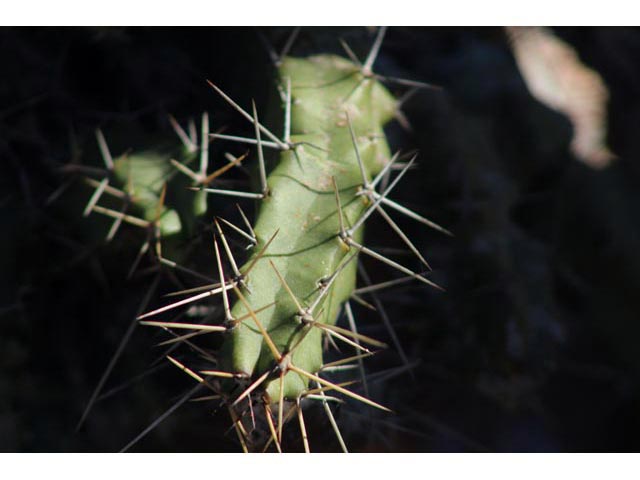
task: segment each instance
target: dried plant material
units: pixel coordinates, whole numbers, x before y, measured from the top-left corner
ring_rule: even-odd
[[[573,125],[574,132],[571,147],[572,152],[581,160],[593,168],[599,169],[607,166],[616,157],[606,146],[607,114],[606,107],[609,96],[607,87],[599,74],[582,63],[574,49],[552,33],[550,29],[542,27],[506,27],[510,40],[512,50],[521,73],[529,90],[534,97],[547,106],[567,116]]]

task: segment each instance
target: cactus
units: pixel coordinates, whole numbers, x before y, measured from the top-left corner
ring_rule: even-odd
[[[183,161],[135,156],[112,161],[102,134],[98,135],[105,162],[136,208],[142,212],[142,220],[97,205],[102,192],[110,192],[107,178],[92,182],[96,189],[86,209],[113,216],[114,223],[127,222],[154,228],[158,258],[168,264],[160,246],[193,224],[194,217],[205,213],[206,196],[219,194],[254,199],[258,202],[256,220],[251,226],[241,209],[244,228],[216,216],[214,223],[215,274],[221,281],[177,294],[196,293],[138,316],[140,324],[172,330],[185,329],[195,333],[224,332],[224,338],[218,357],[207,357],[211,368],[193,368],[169,356],[169,360],[196,380],[200,386],[211,390],[227,406],[243,450],[266,450],[272,445],[282,451],[283,427],[292,416],[297,416],[305,450],[310,451],[301,404],[308,398],[321,400],[343,450],[347,450],[328,403],[327,392],[337,392],[382,410],[389,409],[326,378],[323,339],[345,343],[357,353],[337,363],[360,362],[374,350],[386,344],[357,332],[349,301],[355,292],[358,256],[370,256],[405,274],[405,279],[415,279],[436,288],[441,288],[422,275],[364,246],[364,222],[377,211],[429,270],[428,263],[384,209],[388,207],[445,233],[449,232],[391,200],[387,197],[416,159],[411,158],[385,189],[380,188],[399,164],[400,154],[391,155],[382,127],[397,114],[398,103],[372,70],[385,31],[381,28],[365,63],[349,60],[331,54],[303,58],[284,57],[277,62],[284,116],[284,133],[280,139],[260,122],[255,104],[249,114],[214,84],[210,85],[254,126],[255,137],[247,138],[208,133],[208,116],[203,116],[199,172],[192,171],[188,165],[196,156],[196,140],[174,122],[174,126],[186,150]],[[259,192],[241,192],[209,188],[210,182],[245,158],[232,157],[226,166],[208,174],[208,136],[256,145]],[[158,320],[162,314],[214,295],[221,297],[225,319],[212,325]],[[195,198],[175,206],[165,206],[166,182],[180,172],[190,179]],[[251,441],[247,414],[255,403],[264,406],[258,410],[268,429],[268,439],[260,444]],[[248,240],[252,253],[240,268],[226,238],[231,230]],[[275,150],[277,158],[270,169],[265,158],[264,148]],[[343,310],[351,322],[349,329],[335,325]],[[189,334],[177,338],[185,341]]]

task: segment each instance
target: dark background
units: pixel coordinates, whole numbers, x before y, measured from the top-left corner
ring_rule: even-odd
[[[584,62],[599,72],[610,89],[609,144],[619,159],[602,171],[594,171],[568,153],[573,128],[566,118],[537,102],[526,89],[501,28],[390,28],[375,68],[379,73],[430,82],[444,89],[420,91],[404,107],[413,131],[389,126],[391,147],[420,150],[419,164],[393,196],[456,233],[453,239],[398,219],[435,269],[434,277],[448,289],[445,294],[414,285],[389,291],[381,296],[409,357],[417,362],[412,376],[393,370],[401,364],[393,351],[368,362],[374,398],[395,410],[395,416],[377,414],[348,402],[339,415],[352,451],[638,451],[639,414],[640,264],[640,30],[624,28],[558,28],[553,30],[575,48]],[[281,47],[291,28],[95,28],[37,29],[7,28],[0,30],[0,343],[0,451],[118,451],[193,384],[180,372],[165,367],[98,403],[79,433],[73,428],[146,290],[148,277],[124,278],[144,235],[125,228],[110,245],[101,244],[106,225],[97,218],[80,218],[90,190],[76,184],[50,204],[46,200],[65,180],[59,168],[72,160],[98,165],[93,129],[104,128],[114,154],[174,139],[166,113],[183,121],[208,109],[214,129],[225,124],[234,134],[248,127],[204,82],[212,78],[243,106],[255,98],[261,111],[268,109],[274,77],[258,32]],[[186,405],[133,448],[137,451],[238,451],[226,414],[195,403]],[[291,53],[341,52],[337,37],[343,37],[363,58],[374,36],[364,28],[304,28]],[[145,372],[161,350],[153,347],[158,335],[137,331],[107,385],[106,391]],[[310,411],[311,447],[316,451],[337,449],[325,421]],[[400,246],[376,219],[367,230],[372,246]],[[365,333],[388,340],[377,315],[358,309]],[[389,270],[369,264],[376,279],[389,278]]]

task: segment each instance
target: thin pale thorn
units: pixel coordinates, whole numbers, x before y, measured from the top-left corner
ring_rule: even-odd
[[[120,453],[125,452],[138,442],[150,432],[159,424],[172,414],[176,410],[186,402],[200,390],[205,386],[201,383],[199,383],[168,409],[150,425],[124,447],[121,449]]]
[[[315,327],[319,328],[324,331],[331,336],[337,338],[359,350],[368,353],[370,352],[370,350],[355,342],[343,335],[327,327],[327,325],[318,322],[314,322],[310,324]]]
[[[108,171],[113,171],[114,167],[114,162],[103,133],[100,129],[96,129],[96,137],[103,161]]]
[[[263,151],[262,146],[257,111],[255,101],[252,100],[252,110],[255,130],[255,134],[257,142],[257,146],[259,165],[259,173],[261,186],[261,190],[262,194],[266,197],[269,191],[267,183],[266,174],[266,170]]]
[[[139,382],[143,379],[148,377],[169,366],[167,363],[163,362],[159,365],[152,365],[147,369],[139,374],[134,376],[130,378],[124,382],[113,387],[107,391],[98,396],[95,402],[100,402],[113,396],[118,393]]]
[[[382,202],[392,208],[421,223],[449,236],[453,237],[455,235],[448,230],[420,215],[390,199],[383,197]],[[380,195],[374,192],[374,197],[378,197]]]
[[[285,371],[281,371],[279,378],[279,399],[278,422],[278,439],[282,442],[283,419],[284,397],[284,381]]]
[[[321,147],[320,146],[307,141],[299,141],[301,142],[297,142],[293,145],[297,146],[300,145],[306,145],[310,147],[321,151],[326,153],[330,153],[332,152],[328,149]]]
[[[305,311],[294,294],[290,287],[286,281],[282,276],[273,262],[269,259],[270,264],[277,276],[280,282],[285,289],[296,306],[300,315],[304,315]]]
[[[341,263],[331,275],[329,280],[326,284],[321,287],[321,292],[315,300],[309,309],[312,313],[319,304],[323,297],[327,295],[330,288],[333,283],[339,275],[346,267],[352,261],[357,257],[359,251],[358,249],[350,255],[346,260]]]
[[[226,289],[225,277],[222,265],[221,258],[217,242],[214,236],[214,248],[216,257],[216,261],[220,279],[222,285],[223,291],[223,302],[225,314],[225,320],[228,322],[234,321],[231,312],[230,305]]]
[[[333,175],[331,178],[335,196],[339,221],[340,230],[339,234],[341,236],[346,232],[344,222],[340,197],[335,177]]]
[[[259,308],[254,311],[255,314],[259,313],[273,306],[278,302],[274,301],[264,306]],[[233,324],[236,325],[251,317],[250,313],[234,319]]]
[[[201,127],[201,136],[200,159],[200,177],[206,177],[206,173],[208,168],[209,155],[209,151],[208,147],[209,143],[209,117],[207,112],[203,112],[202,116]]]
[[[283,105],[286,101],[286,93],[283,88],[282,84],[279,82],[276,83],[276,88],[278,92],[278,96],[280,97],[280,101],[283,102]]]
[[[412,276],[416,279],[441,291],[445,291],[445,289],[431,281],[422,276],[399,264],[379,254],[378,253],[360,245],[356,242],[350,239],[349,238],[349,242],[354,244],[356,247],[360,246],[363,253],[364,253],[406,274]]]
[[[196,124],[193,118],[190,118],[188,123],[189,137],[191,141],[195,148],[197,148],[197,129]]]
[[[132,163],[127,157],[126,166],[127,170],[126,179],[126,188],[127,196],[131,198],[134,194],[133,176],[131,172],[132,168]]]
[[[376,309],[381,317],[396,349],[397,350],[404,365],[409,365],[410,363],[402,345],[381,301],[375,292],[370,292],[375,305]],[[366,270],[362,264],[358,265],[359,272],[367,285],[371,285],[372,283],[370,278]],[[411,369],[409,373],[413,376]]]
[[[189,304],[204,298],[221,293],[223,290],[223,288],[219,288],[202,293],[174,303],[160,308],[147,313],[138,317],[138,321],[164,312],[170,310],[174,309],[183,305]],[[225,288],[227,291],[231,288],[235,288],[235,284],[232,283]]]
[[[159,257],[159,261],[163,264],[177,270],[184,272],[201,279],[205,281],[211,282],[212,280],[211,278],[204,275],[196,271],[180,265],[175,262],[168,259],[164,257]],[[212,286],[208,289],[214,288],[215,286],[219,286],[219,284]]]
[[[232,269],[236,277],[240,277],[242,276],[237,266],[237,264],[224,234],[216,218],[214,218],[214,223],[221,239],[227,256],[232,266]]]
[[[290,143],[291,127],[291,104],[292,100],[291,93],[291,78],[287,77],[286,85],[287,87],[286,93],[285,108],[284,134],[284,141],[287,145]]]
[[[230,378],[230,379],[239,377],[238,376],[238,374],[234,373],[215,370],[203,370],[199,373],[206,376],[213,376],[223,378]]]
[[[416,87],[417,88],[412,88],[410,89],[401,96],[396,102],[396,109],[400,110],[402,106],[420,90],[420,89]]]
[[[91,397],[76,427],[76,432],[81,428],[89,413],[96,401],[106,382],[122,353],[138,323],[135,320],[130,323],[117,348],[110,360],[93,392]],[[138,308],[138,313],[144,310],[148,304],[159,283],[160,276],[156,276],[148,291],[146,293]]]
[[[45,201],[45,206],[48,206],[55,202],[73,183],[75,180],[75,178],[71,178],[63,183],[50,194]]]
[[[373,346],[384,349],[388,348],[388,345],[385,343],[354,331],[333,325],[327,324],[323,324],[324,328],[330,330],[343,336],[352,338],[356,344],[357,343],[361,348],[360,342],[366,343]],[[364,349],[368,351],[368,349]]]
[[[354,399],[376,408],[383,410],[383,411],[392,412],[391,410],[373,401],[359,395],[351,391],[341,387],[331,382],[299,368],[294,365],[289,365],[289,369],[290,369],[302,375],[323,385],[331,387],[335,390]]]
[[[231,405],[231,408],[235,406],[245,398],[254,390],[263,383],[271,372],[270,371],[266,371],[243,392]]]
[[[415,277],[411,276],[408,276],[397,279],[391,280],[368,286],[355,289],[354,292],[356,294],[363,294],[372,292],[392,287],[397,285],[406,283],[415,280]]]
[[[339,372],[352,370],[360,368],[358,364],[347,364],[345,365],[336,366],[332,367],[322,368],[321,371],[326,372]]]
[[[295,409],[291,408],[293,409],[289,409],[287,413],[284,417],[284,423],[287,423],[295,413]],[[265,447],[263,448],[263,452],[267,452],[266,451],[270,445],[273,440],[269,438],[266,443]]]
[[[149,321],[139,321],[140,325],[160,327],[166,328],[183,329],[202,331],[213,332],[223,332],[227,330],[227,328],[221,326],[215,325],[195,324],[189,323],[171,322]]]
[[[200,383],[204,383],[204,379],[199,375],[192,370],[187,367],[183,364],[172,357],[168,355],[166,357],[167,359],[181,370]]]
[[[95,205],[93,208],[93,211],[114,218],[122,218],[126,222],[139,227],[143,228],[147,228],[152,224],[149,222],[130,215],[124,214],[114,210]]]
[[[105,240],[108,243],[114,238],[118,230],[122,223],[123,219],[121,216],[116,218],[115,218]],[[121,214],[124,214],[128,206],[128,205],[125,201],[125,203],[120,211]]]
[[[357,65],[361,70],[362,68],[362,64],[361,62],[347,43],[344,39],[340,38],[339,40],[341,44],[341,45],[353,63]]]
[[[178,336],[168,340],[156,344],[157,347],[163,346],[172,345],[176,343],[180,343],[190,339],[191,338],[201,335],[207,332],[199,331],[195,331],[190,333],[183,335]]]
[[[227,407],[232,420],[233,426],[235,430],[244,453],[248,453],[248,450],[246,442],[244,438],[243,429],[242,424],[235,413],[231,407]]]
[[[324,409],[327,416],[336,436],[341,448],[344,453],[349,453],[348,450],[333,414],[327,400],[327,396],[325,394],[321,389],[319,395],[323,404]],[[317,381],[316,384],[320,385]]]
[[[326,364],[321,367],[321,371],[334,367],[346,364],[356,360],[367,358],[372,356],[376,354],[376,352],[368,352],[370,353],[359,354],[342,359],[334,361]]]
[[[200,354],[201,357],[208,361],[212,363],[216,363],[217,359],[215,358],[208,352],[202,348],[196,345],[187,339],[183,340],[185,344],[196,352]],[[163,329],[175,337],[178,337],[178,334],[169,329],[165,328]],[[176,347],[170,347],[169,352],[173,351]],[[208,386],[213,389],[209,384]],[[203,331],[199,333],[204,333]]]
[[[255,430],[256,426],[254,411],[253,406],[253,402],[250,396],[248,399],[248,403],[250,415],[251,420],[253,429]]]
[[[305,424],[301,404],[299,398],[296,405],[298,418],[300,427],[301,435],[303,442],[305,453],[310,453],[310,448]]]
[[[353,292],[349,298],[355,301],[362,306],[370,310],[375,311],[376,311],[376,307],[367,302],[354,292]]]
[[[225,173],[232,168],[240,165],[243,160],[247,158],[248,152],[247,152],[239,157],[234,158],[231,162],[224,166],[217,169],[209,175],[204,178],[201,182],[203,185],[207,185],[212,181]]]
[[[153,223],[157,225],[163,211],[166,197],[167,188],[167,184],[168,183],[164,182],[156,208],[155,214],[154,221]]]
[[[408,118],[402,110],[398,109],[396,109],[394,115],[394,117],[398,122],[403,129],[408,132],[412,132],[414,131],[412,126]]]
[[[396,177],[392,183],[385,190],[374,202],[360,217],[356,222],[347,232],[348,236],[351,236],[356,230],[362,226],[365,220],[375,211],[377,207],[380,203],[395,187],[411,166],[415,160],[416,156],[414,156],[411,160]]]
[[[173,129],[183,144],[187,151],[191,153],[196,151],[197,147],[192,141],[184,130],[177,121],[172,115],[168,115],[169,121]]]
[[[376,60],[386,32],[387,26],[383,26],[378,29],[376,38],[368,55],[364,63],[363,68],[363,72],[365,75],[371,73],[374,64]]]
[[[113,187],[107,184],[104,189],[104,193],[108,194],[120,199],[126,199],[128,195],[123,191],[119,189]],[[93,187],[96,188],[103,182],[99,182],[91,178],[85,177],[84,182]]]
[[[232,286],[236,294],[253,319],[256,325],[259,329],[273,356],[276,361],[280,362],[282,359],[282,354],[278,350],[275,344],[266,330],[258,318],[256,314],[251,308],[249,304],[244,296],[237,287],[233,284]]]
[[[127,275],[127,279],[131,278],[136,270],[142,258],[147,252],[150,246],[150,241],[148,238],[141,246],[129,270]]]
[[[358,165],[360,170],[364,188],[367,189],[369,188],[369,181],[366,174],[364,165],[362,160],[357,142],[356,136],[354,131],[350,116],[346,110],[344,111],[347,121],[348,126]]]
[[[82,165],[72,164],[67,164],[60,167],[59,170],[63,173],[67,174],[78,173],[103,176],[109,174],[108,170],[102,168]]]
[[[321,395],[311,394],[305,394],[304,397],[306,399],[319,401],[323,401],[332,402],[340,404],[344,404],[345,402],[344,400],[337,397],[329,396],[322,397]],[[327,391],[331,389],[327,387]]]
[[[279,55],[279,62],[281,62],[284,57],[288,54],[291,48],[301,29],[301,27],[295,27],[289,36]]]
[[[246,277],[255,265],[258,260],[264,255],[268,247],[275,238],[278,233],[279,233],[280,229],[278,228],[270,238],[255,256],[249,265],[243,273]]]
[[[282,453],[280,443],[278,439],[277,434],[273,420],[271,410],[268,403],[264,403],[265,415],[269,428],[272,440],[273,440],[276,446],[278,453]]]
[[[217,217],[217,219],[221,221],[238,233],[254,244],[255,244],[257,240],[249,234],[235,225],[221,217]]]
[[[189,401],[194,402],[201,402],[214,400],[218,400],[222,399],[222,395],[206,395],[208,396],[204,396],[193,398]]]
[[[311,395],[317,394],[321,392],[325,392],[333,389],[331,388],[333,387],[323,386],[325,387],[320,386],[317,388],[311,389],[304,392],[304,397],[306,398]],[[340,382],[342,383],[338,383],[336,384],[342,387],[346,387],[354,384],[358,382],[355,380],[349,380],[351,381]]]
[[[251,234],[253,238],[256,242],[257,244],[257,237],[253,228],[251,224],[243,211],[239,205],[240,204],[236,204],[236,206],[239,212]]]
[[[211,188],[193,187],[188,187],[189,190],[195,191],[199,191],[201,190],[210,193],[218,194],[222,195],[239,197],[244,198],[259,199],[263,199],[264,195],[260,193],[243,192],[228,190],[215,189]]]
[[[434,85],[429,83],[418,81],[389,76],[375,75],[376,79],[377,79],[383,82],[394,83],[400,85],[421,89],[442,90],[442,86]]]
[[[354,315],[349,302],[347,301],[345,304],[345,311],[351,331],[356,334],[358,333]],[[369,396],[368,384],[366,378],[363,359],[360,357],[357,361],[359,371],[362,383],[365,396]],[[355,342],[359,343],[357,337]]]
[[[400,151],[397,151],[390,160],[385,166],[378,174],[371,183],[370,186],[371,190],[375,189],[377,185],[380,181],[386,174],[391,168],[400,156]]]
[[[240,113],[248,120],[253,123],[253,118],[243,109],[235,102],[229,97],[218,87],[207,79],[207,83],[233,107]],[[262,125],[258,124],[259,129],[274,142],[279,145],[282,150],[288,150],[289,146],[281,142],[278,138]]]
[[[230,135],[218,134],[214,133],[209,135],[209,137],[222,139],[239,143],[243,143],[253,145],[257,145],[257,140],[252,138],[243,137]],[[261,140],[262,147],[266,147],[279,150],[284,150],[280,145],[273,142]]]
[[[278,68],[278,61],[279,61],[277,52],[276,52],[274,47],[264,34],[260,31],[257,32],[259,38],[265,49],[274,67]]]
[[[205,285],[198,287],[191,288],[165,294],[164,297],[171,297],[200,292],[207,291],[220,287],[222,285],[219,283],[210,283],[212,284]]]
[[[174,159],[170,159],[170,163],[181,172],[186,175],[194,181],[194,182],[199,183],[200,181],[200,177],[188,167]]]
[[[428,269],[432,270],[429,264],[416,247],[401,229],[385,211],[378,204],[377,209],[378,213],[379,213],[404,242],[409,248]]]
[[[351,90],[342,100],[342,103],[345,104],[350,100],[352,96],[354,96],[357,91],[366,83],[368,79],[369,78],[365,76],[365,77],[360,79],[358,82]]]
[[[100,183],[90,198],[83,212],[83,216],[86,217],[90,214],[99,200],[107,185],[109,180],[106,176]]]
[[[293,154],[296,160],[296,162],[301,171],[304,171],[304,167],[301,160],[298,150],[297,145],[293,147]]]

